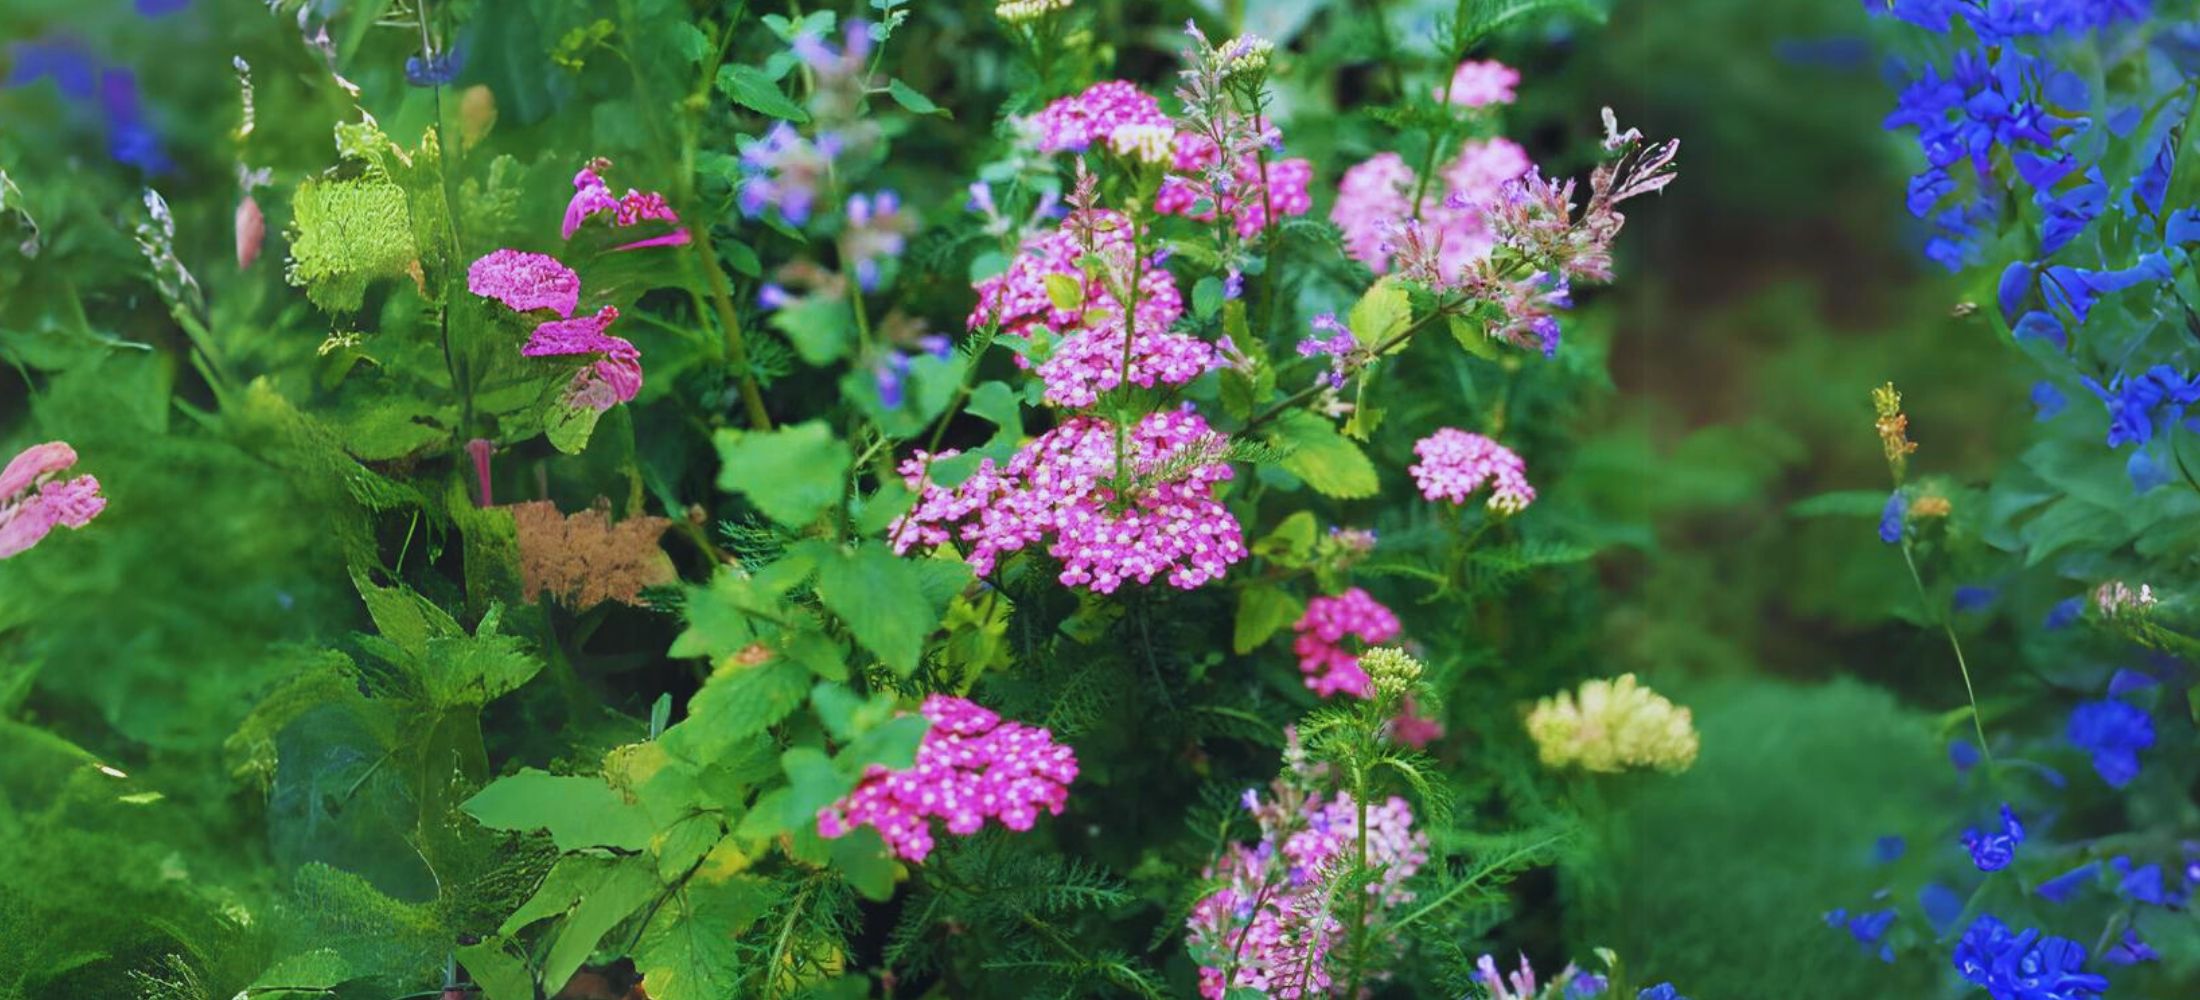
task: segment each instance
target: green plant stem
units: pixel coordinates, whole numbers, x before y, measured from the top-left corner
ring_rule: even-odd
[[[1954,653],[1970,704],[1972,716],[1981,751],[1990,767],[1993,762],[1993,755],[1985,733],[1972,680],[1960,642],[1946,614],[1933,614],[1933,607],[1914,559],[1909,541],[1905,538],[1901,545],[1902,554],[1911,579],[1921,602],[1921,607],[1938,622]]]
[[[1323,385],[1319,380],[1273,404],[1253,417],[1237,433],[1242,435],[1260,427],[1321,392]],[[1399,332],[1377,344],[1369,353],[1376,357],[1380,357],[1440,319],[1446,318],[1462,301],[1441,304],[1428,315],[1412,323]]]

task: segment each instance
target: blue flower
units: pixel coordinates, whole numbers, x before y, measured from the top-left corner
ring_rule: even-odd
[[[1637,994],[1637,1000],[1689,1000],[1681,995],[1671,983],[1662,983],[1657,985],[1643,989]]]
[[[2038,885],[2035,890],[2041,896],[2059,904],[2067,902],[2076,891],[2097,881],[2101,863],[2095,861],[2081,865]]]
[[[1943,934],[1960,916],[1966,905],[1965,897],[1951,887],[1937,883],[1928,883],[1919,890],[1917,900],[1919,906],[1936,935]]]
[[[2142,211],[2149,216],[2157,216],[2161,213],[2174,165],[2178,134],[2173,131],[2169,136],[2165,136],[2148,164],[2133,181],[2124,201],[2126,212],[2137,216]]]
[[[2151,717],[2143,710],[2115,699],[2081,703],[2072,713],[2066,732],[2068,741],[2091,754],[2094,768],[2109,785],[2119,789],[2129,784],[2139,771],[2138,752],[2154,746],[2156,736]]]
[[[2117,375],[2106,388],[2092,378],[2084,378],[2085,383],[2108,408],[2110,424],[2106,442],[2112,448],[2130,444],[2145,446],[2156,434],[2182,419],[2186,408],[2200,402],[2200,376],[2187,376],[2166,365],[2156,365],[2137,375]]]
[[[2048,631],[2058,631],[2068,627],[2077,621],[2083,612],[2084,600],[2080,597],[2071,597],[2052,605],[2043,623],[2043,628]]]
[[[2052,198],[2044,189],[2035,194],[2035,203],[2041,207],[2044,217],[2041,233],[2041,255],[2051,255],[2077,237],[2101,212],[2107,203],[2108,189],[2098,168],[2086,172],[2086,182]]]
[[[2109,947],[2101,956],[2108,962],[2121,965],[2130,965],[2159,960],[2160,956],[2139,937],[2135,929],[2127,927],[2124,931],[2120,942]]]
[[[1906,839],[1898,835],[1890,835],[1878,838],[1874,846],[1874,860],[1880,864],[1889,864],[1900,859],[1906,852]]]
[[[411,86],[424,88],[446,85],[452,82],[463,69],[465,62],[463,50],[455,48],[440,52],[430,52],[424,57],[416,55],[407,58],[405,65],[405,77]]]
[[[2035,383],[2031,391],[2031,399],[2035,407],[2035,418],[2039,423],[2051,420],[2067,407],[2067,397],[2052,383],[2044,379]]]
[[[2170,265],[2160,252],[2145,254],[2137,264],[2125,269],[2092,270],[2060,265],[2046,268],[2042,289],[2051,305],[2074,316],[2079,324],[2086,322],[2092,308],[2101,296],[2142,284],[2161,285],[2173,280]]]
[[[1957,586],[1952,595],[1952,604],[1956,611],[1964,613],[1977,613],[1988,609],[1998,596],[1998,590],[1991,587],[1973,585]]]
[[[1609,983],[1606,977],[1592,973],[1584,973],[1575,977],[1567,986],[1563,995],[1565,1000],[1591,1000],[1605,995],[1609,988]]]
[[[2165,888],[2163,867],[2159,864],[2135,866],[2128,857],[2120,856],[2112,860],[2111,864],[2120,877],[2117,889],[2118,893],[2136,901],[2158,906],[2166,906],[2176,901]]]
[[[1951,740],[1948,746],[1948,754],[1951,764],[1958,773],[1966,773],[1982,759],[1979,749],[1969,741],[1964,739]]]
[[[1958,943],[1951,958],[1956,969],[1968,981],[1987,990],[1997,1000],[2097,1000],[2098,993],[2109,986],[2105,977],[2083,971],[2087,950],[2072,940],[2051,936],[2042,938],[2038,929],[2015,933],[1990,913],[1977,918]]]
[[[1879,526],[1879,537],[1886,544],[1898,544],[1902,538],[1907,507],[1907,502],[1899,490],[1891,493],[1883,509]]]
[[[1967,829],[1961,837],[1961,842],[1970,854],[1974,864],[1980,871],[1991,872],[2004,869],[2013,861],[2017,847],[2025,841],[2025,830],[2007,803],[2001,805],[2002,828],[2000,832],[1983,832],[1976,828]]]

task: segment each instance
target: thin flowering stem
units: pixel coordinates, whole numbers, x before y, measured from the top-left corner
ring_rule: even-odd
[[[1973,684],[1962,647],[1947,614],[1943,612],[1935,615],[1953,651],[1965,686],[1975,730],[1982,753],[1990,767],[1993,761],[1992,750],[1988,743]],[[1929,615],[1934,606],[1928,596],[1913,556],[1910,542],[1905,536],[1900,547],[1908,570],[1922,605]]]
[[[1466,302],[1461,299],[1439,304],[1436,310],[1410,324],[1398,333],[1380,342],[1369,351],[1370,355],[1379,358],[1438,320],[1445,318]],[[1254,416],[1237,433],[1244,434],[1262,426],[1321,393],[1326,386],[1318,380],[1313,384],[1298,390]]]

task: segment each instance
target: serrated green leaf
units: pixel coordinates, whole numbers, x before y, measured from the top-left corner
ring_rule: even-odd
[[[1376,495],[1381,485],[1373,464],[1356,444],[1339,434],[1326,418],[1304,411],[1292,411],[1276,421],[1269,440],[1287,452],[1280,465],[1323,495],[1343,499],[1363,498]]]
[[[927,571],[915,561],[896,556],[881,543],[871,542],[821,564],[816,587],[820,600],[846,625],[857,641],[896,673],[905,676],[914,671],[921,656],[925,640],[938,626],[946,605],[925,595]],[[969,570],[961,564],[938,561],[943,566],[959,567],[965,580]]]
[[[799,124],[809,121],[808,113],[780,90],[779,84],[759,67],[742,64],[731,64],[720,67],[716,80],[719,91],[732,100],[759,113]]]
[[[923,94],[897,78],[891,80],[888,88],[890,96],[903,108],[913,113],[927,115],[937,115],[944,118],[952,118],[952,114],[946,109],[939,106]]]
[[[723,465],[718,478],[719,488],[744,494],[763,513],[786,528],[800,529],[840,501],[853,454],[824,421],[812,421],[769,431],[721,430],[715,438]]]
[[[1264,584],[1245,588],[1240,593],[1233,633],[1233,647],[1238,654],[1248,653],[1262,645],[1278,631],[1295,621],[1304,610],[1297,600],[1279,587]]]
[[[647,847],[654,828],[639,806],[627,802],[600,777],[557,775],[530,769],[493,782],[462,804],[463,810],[489,828],[522,832],[547,831],[561,851],[573,852],[596,846],[639,852]]]

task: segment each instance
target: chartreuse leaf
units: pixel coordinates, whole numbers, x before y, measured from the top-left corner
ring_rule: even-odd
[[[865,824],[829,842],[829,855],[833,867],[842,873],[863,896],[874,901],[882,902],[892,898],[895,880],[899,867],[887,850],[885,843],[875,829]]]
[[[647,848],[654,830],[645,811],[626,801],[600,777],[563,776],[530,769],[493,782],[462,804],[463,809],[486,827],[520,832],[547,831],[560,851],[573,852],[596,846],[637,852]]]
[[[824,421],[812,421],[771,431],[719,431],[716,440],[722,463],[718,484],[722,489],[743,493],[763,513],[786,528],[799,528],[808,524],[840,500],[853,456],[847,445],[835,437]]]
[[[1412,322],[1412,308],[1410,296],[1403,282],[1394,276],[1381,279],[1367,291],[1348,313],[1347,326],[1359,343],[1372,348],[1404,330]]]
[[[667,731],[663,740],[671,752],[690,761],[708,762],[730,751],[733,745],[762,733],[801,706],[813,682],[812,673],[796,662],[777,657],[760,664],[745,663],[737,657],[724,660],[688,704],[689,718]]]
[[[1279,587],[1269,584],[1261,584],[1247,587],[1240,592],[1233,635],[1233,648],[1240,654],[1247,653],[1263,644],[1276,632],[1297,619],[1305,610],[1296,599]]]
[[[739,984],[745,968],[739,948],[745,934],[765,915],[781,895],[777,885],[761,877],[745,874],[746,858],[729,840],[714,851],[693,876],[668,898],[644,928],[632,956],[654,1000],[711,1000],[742,995]],[[730,863],[719,863],[723,853]]]
[[[646,857],[630,856],[614,861],[597,884],[583,894],[558,927],[543,966],[542,982],[547,986],[562,986],[584,964],[607,934],[663,891],[652,864]]]
[[[1375,468],[1359,446],[1339,434],[1326,418],[1306,411],[1293,411],[1278,419],[1269,435],[1272,442],[1286,451],[1281,466],[1323,495],[1343,499],[1372,497],[1381,487]]]
[[[721,66],[716,79],[717,87],[728,98],[761,114],[797,123],[807,122],[809,117],[805,110],[782,92],[777,81],[759,67],[739,64]]]
[[[934,595],[943,588],[933,585],[934,574],[956,573],[962,583],[970,579],[967,565],[939,560],[929,568],[920,561],[898,557],[882,543],[867,542],[852,551],[838,553],[821,564],[816,585],[819,599],[839,618],[859,643],[899,675],[906,676],[916,669],[926,638],[937,629],[952,591],[935,600]]]

